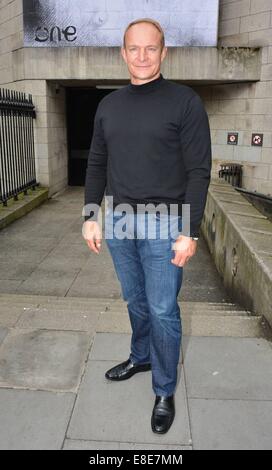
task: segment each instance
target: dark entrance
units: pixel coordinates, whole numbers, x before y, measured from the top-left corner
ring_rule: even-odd
[[[66,88],[67,120],[68,159],[68,184],[74,186],[84,186],[88,155],[92,138],[94,118],[98,104],[104,96],[113,91],[113,89],[79,88]]]

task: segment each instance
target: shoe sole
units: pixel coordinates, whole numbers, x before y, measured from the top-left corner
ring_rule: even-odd
[[[125,376],[123,377],[110,377],[105,374],[106,379],[113,381],[119,381],[126,380],[130,378],[134,375],[138,373],[147,371],[151,370],[151,366],[143,366],[142,368],[137,370],[138,371],[132,371]]]

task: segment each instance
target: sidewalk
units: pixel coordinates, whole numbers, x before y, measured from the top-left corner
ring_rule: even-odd
[[[184,280],[180,295],[184,332],[178,384],[176,395],[176,418],[168,433],[160,436],[152,432],[150,422],[154,399],[151,383],[151,372],[138,374],[123,382],[108,382],[104,376],[105,370],[128,358],[130,342],[130,329],[125,304],[121,299],[120,290],[105,243],[100,256],[90,253],[81,235],[81,206],[83,198],[82,188],[70,188],[66,192],[47,202],[0,232],[1,253],[0,312],[0,420],[2,424],[0,432],[0,449],[136,449],[175,449],[180,450],[203,449],[271,449],[272,419],[272,349],[270,340],[266,339],[266,331],[259,319],[249,317],[242,307],[231,304],[218,277],[204,241],[200,240],[198,252],[184,271]]]

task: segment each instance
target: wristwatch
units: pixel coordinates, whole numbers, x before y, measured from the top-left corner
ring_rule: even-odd
[[[191,237],[193,241],[194,240],[198,240],[200,238],[198,237]]]

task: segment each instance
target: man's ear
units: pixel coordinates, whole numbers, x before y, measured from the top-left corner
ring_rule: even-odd
[[[122,46],[120,52],[125,62],[127,63],[126,52],[125,48]]]
[[[167,53],[167,47],[163,47],[161,54],[161,61],[163,61]]]

